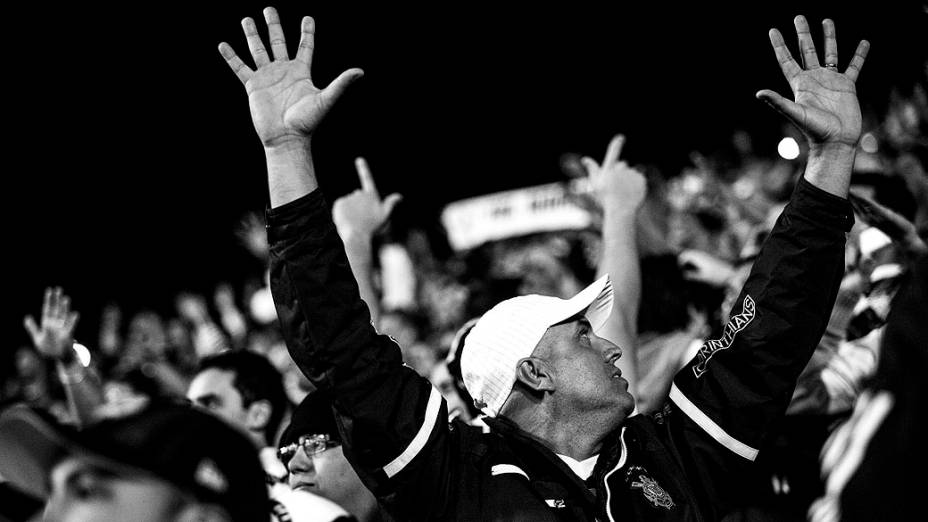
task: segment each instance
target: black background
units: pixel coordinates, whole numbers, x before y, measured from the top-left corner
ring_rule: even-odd
[[[572,2],[544,7],[470,3],[415,8],[304,2],[276,5],[294,50],[302,14],[317,18],[314,81],[322,86],[348,67],[362,67],[366,73],[329,116],[313,143],[322,188],[331,199],[357,187],[352,158],[366,155],[383,194],[398,191],[407,196],[399,214],[412,222],[434,221],[443,203],[468,196],[562,179],[557,158],[567,150],[600,157],[614,132],[627,134],[626,159],[659,164],[673,173],[693,150],[711,151],[725,145],[735,127],[753,132],[759,149],[773,151],[781,133],[781,118],[753,96],[762,87],[789,93],[769,46],[767,28],[778,27],[795,50],[794,14],[806,14],[820,46],[820,20],[827,15],[836,21],[842,70],[861,37],[871,40],[872,50],[857,86],[865,109],[879,115],[894,84],[907,85],[924,72],[928,33],[923,2],[788,2],[679,7],[676,2],[612,2],[608,8]],[[166,309],[179,289],[208,291],[220,280],[237,280],[261,269],[235,241],[233,229],[245,211],[262,210],[267,201],[262,150],[252,128],[244,90],[215,49],[225,39],[250,63],[239,23],[243,16],[254,16],[263,32],[262,3],[210,2],[198,6],[140,3],[111,8],[75,4],[62,8],[36,3],[4,9],[5,102],[4,253],[10,307],[3,312],[4,353],[27,341],[21,322],[25,313],[39,314],[44,286],[62,284],[84,316],[77,334],[92,345],[100,306],[114,300],[131,309],[146,304]]]

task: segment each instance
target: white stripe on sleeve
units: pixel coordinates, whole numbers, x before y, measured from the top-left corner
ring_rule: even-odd
[[[758,450],[753,448],[734,438],[728,434],[686,397],[677,387],[673,382],[669,395],[671,400],[689,417],[709,435],[718,442],[735,453],[742,457],[752,461],[757,457]]]
[[[389,463],[383,468],[388,477],[391,478],[402,470],[423,448],[428,440],[430,434],[438,419],[442,398],[441,394],[432,386],[429,399],[422,424],[418,432],[406,448],[399,456]]]

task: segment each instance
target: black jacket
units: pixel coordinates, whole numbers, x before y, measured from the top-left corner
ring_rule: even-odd
[[[362,478],[396,520],[715,520],[740,501],[744,474],[771,427],[783,415],[798,376],[823,334],[843,272],[846,234],[854,220],[849,203],[800,180],[791,200],[765,243],[721,338],[707,342],[696,357],[676,375],[667,406],[657,416],[631,416],[609,436],[590,479],[582,482],[557,456],[505,419],[489,419],[490,432],[448,418],[445,402],[428,381],[403,364],[399,348],[390,337],[377,334],[359,293],[329,209],[319,191],[268,212],[268,229],[271,246],[271,287],[290,354],[314,385],[332,394],[346,455]]]

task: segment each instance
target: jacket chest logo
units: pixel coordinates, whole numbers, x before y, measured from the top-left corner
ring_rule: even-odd
[[[656,507],[661,507],[669,510],[674,507],[674,502],[670,496],[654,479],[647,476],[642,468],[637,467],[633,468],[638,480],[633,479],[630,483],[631,490],[640,490],[647,500]]]

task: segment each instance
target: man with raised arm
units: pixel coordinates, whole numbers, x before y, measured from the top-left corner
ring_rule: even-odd
[[[245,86],[255,126],[267,156],[271,208],[268,212],[272,289],[290,354],[315,386],[331,394],[346,456],[388,512],[401,520],[719,520],[739,500],[739,485],[771,425],[783,415],[798,375],[823,334],[842,274],[845,235],[854,218],[846,197],[861,120],[854,84],[869,46],[863,41],[843,74],[838,69],[833,22],[825,19],[825,66],[820,66],[805,18],[795,18],[804,67],[794,62],[778,31],[771,29],[770,40],[796,100],[792,102],[768,90],[757,94],[793,121],[806,134],[811,148],[806,172],[761,252],[721,338],[708,342],[675,379],[668,403],[658,416],[630,416],[635,404],[616,365],[622,349],[595,334],[610,315],[613,289],[605,276],[569,300],[528,295],[504,301],[482,316],[466,339],[461,364],[466,387],[487,416],[488,432],[448,418],[443,400],[428,382],[403,364],[398,346],[374,330],[315,176],[310,150],[312,133],[347,85],[362,74],[357,68],[344,72],[325,89],[316,88],[309,74],[315,35],[313,19],[304,18],[297,56],[290,60],[276,10],[264,10],[272,52],[267,52],[250,17],[242,21],[256,69],[252,70],[223,42],[219,50]]]

